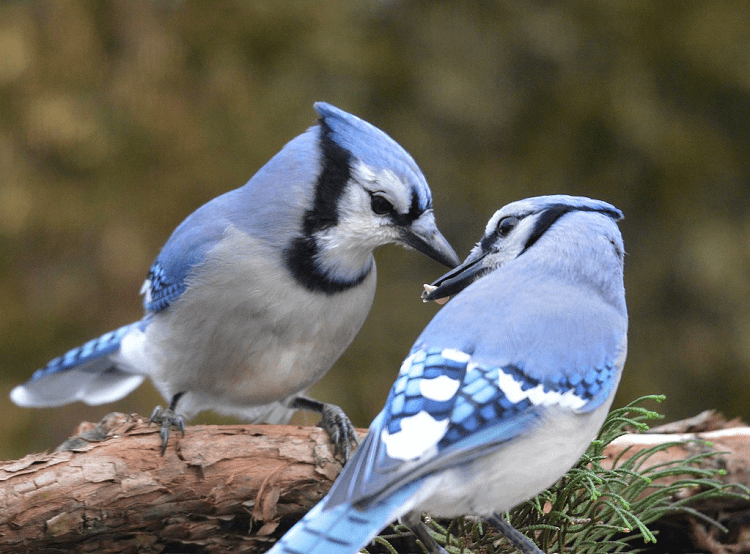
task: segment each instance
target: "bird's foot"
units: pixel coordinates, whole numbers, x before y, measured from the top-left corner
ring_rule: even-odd
[[[359,438],[355,428],[348,417],[338,405],[324,403],[322,412],[322,419],[317,425],[327,431],[336,448],[336,452],[343,455],[345,463],[349,460],[352,449],[352,445],[357,446],[359,442]]]
[[[162,439],[162,447],[161,452],[163,457],[166,450],[171,430],[173,428],[180,431],[184,437],[186,424],[183,416],[176,413],[173,409],[169,408],[165,409],[161,406],[156,406],[149,419],[149,423],[156,423],[160,425],[160,435]]]
[[[538,548],[525,536],[517,530],[506,520],[498,514],[495,514],[491,517],[487,518],[487,521],[506,537],[519,552],[523,554],[546,554]]]
[[[335,446],[337,454],[342,454],[345,463],[349,460],[352,450],[352,443],[355,447],[359,442],[359,438],[354,426],[341,408],[336,405],[322,402],[302,396],[298,396],[291,402],[290,407],[296,409],[302,409],[317,412],[321,414],[322,418],[318,426],[326,430]]]
[[[446,550],[433,538],[429,531],[427,526],[422,521],[421,514],[413,512],[410,512],[400,518],[402,523],[411,529],[415,535],[422,543],[429,554],[448,554]]]

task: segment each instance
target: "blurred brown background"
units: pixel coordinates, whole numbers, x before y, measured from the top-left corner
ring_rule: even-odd
[[[711,407],[750,421],[750,2],[711,0],[601,0],[462,2],[221,2],[60,0],[47,2],[7,1],[0,4],[0,345],[1,388],[0,457],[7,459],[58,445],[81,419],[97,420],[112,409],[148,414],[160,399],[150,384],[115,405],[35,410],[16,408],[6,394],[50,359],[87,340],[142,316],[138,291],[153,258],[178,222],[204,202],[245,182],[276,151],[315,121],[312,102],[323,99],[362,117],[385,130],[413,154],[432,186],[438,223],[462,258],[481,234],[488,217],[503,204],[527,196],[554,193],[582,194],[611,201],[627,214],[621,226],[628,251],[626,281],[631,321],[629,357],[616,405],[647,393],[665,393],[669,400],[659,408],[672,420]],[[382,405],[404,354],[437,307],[419,302],[420,287],[444,270],[426,258],[390,246],[377,252],[380,282],[372,313],[356,341],[314,393],[317,397],[342,405],[357,425],[366,426]],[[205,413],[198,422],[219,421]]]

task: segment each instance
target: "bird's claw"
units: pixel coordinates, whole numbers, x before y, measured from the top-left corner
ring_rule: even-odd
[[[322,418],[318,426],[326,430],[335,446],[336,452],[343,455],[345,463],[349,460],[352,450],[352,443],[356,446],[359,442],[359,438],[356,430],[350,420],[339,406],[332,404],[324,404],[321,412]]]
[[[186,425],[184,417],[176,413],[170,408],[165,409],[161,406],[156,406],[149,419],[149,424],[156,423],[160,425],[160,429],[159,433],[162,440],[161,454],[164,456],[172,427],[179,431],[184,436]]]
[[[486,520],[510,541],[512,545],[522,554],[546,554],[540,549],[530,541],[531,540],[517,530],[506,520],[498,514],[494,514]]]

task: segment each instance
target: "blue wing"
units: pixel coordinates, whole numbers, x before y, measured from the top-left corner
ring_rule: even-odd
[[[346,482],[348,473],[352,478],[345,484],[335,486],[330,495],[333,503],[346,500],[355,504],[359,502],[375,502],[407,482],[485,454],[527,430],[539,417],[539,406],[556,403],[581,411],[586,411],[601,403],[613,385],[617,371],[612,363],[593,369],[580,378],[557,377],[544,382],[525,375],[518,367],[508,366],[503,368],[478,365],[472,362],[471,355],[457,350],[422,347],[413,352],[405,361],[398,378],[391,389],[385,408],[373,423],[366,439],[344,469],[339,479]]]
[[[207,203],[187,217],[175,230],[167,241],[151,267],[141,290],[144,300],[144,308],[149,312],[160,312],[175,302],[187,288],[187,282],[192,269],[203,261],[208,253],[223,237],[230,223],[228,216],[232,213],[229,207],[238,190],[227,193]]]
[[[315,147],[316,133],[307,132],[291,141],[244,185],[210,201],[188,216],[174,231],[152,265],[141,291],[144,297],[144,308],[150,312],[160,312],[176,302],[189,286],[189,279],[194,268],[205,261],[207,255],[225,236],[230,226],[250,235],[267,247],[269,252],[280,252],[282,248],[297,231],[301,215],[299,206],[307,193],[308,181],[317,175],[319,161]],[[256,255],[269,255],[261,252]]]

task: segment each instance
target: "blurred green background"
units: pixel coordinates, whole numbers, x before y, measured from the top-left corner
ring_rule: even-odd
[[[139,288],[161,245],[181,220],[206,201],[245,182],[273,153],[315,121],[312,102],[323,99],[358,115],[385,130],[412,153],[432,185],[438,224],[463,258],[494,211],[507,202],[533,195],[556,193],[588,195],[609,201],[625,211],[626,283],[631,321],[629,357],[616,405],[646,393],[665,393],[669,401],[660,407],[671,420],[709,408],[750,419],[750,2],[711,0],[598,0],[463,2],[292,2],[218,2],[61,0],[45,2],[6,1],[0,4],[0,364],[0,457],[7,459],[58,445],[82,419],[96,421],[112,409],[147,414],[161,399],[149,383],[115,405],[35,410],[18,408],[7,399],[9,390],[50,359],[87,340],[142,316]],[[341,404],[356,424],[365,427],[380,408],[404,354],[437,307],[420,302],[421,285],[444,272],[435,262],[392,246],[378,250],[379,287],[372,313],[354,344],[313,392],[318,398]],[[219,421],[206,413],[197,422]]]

